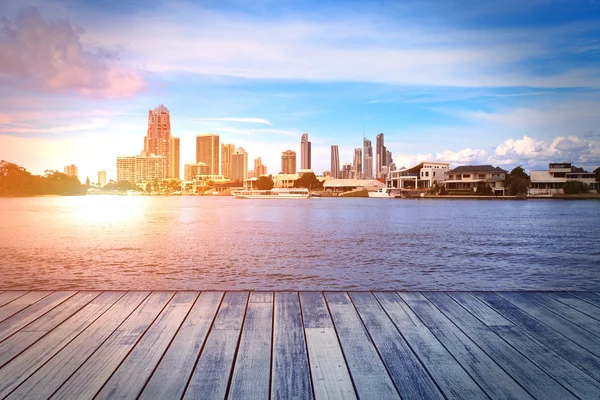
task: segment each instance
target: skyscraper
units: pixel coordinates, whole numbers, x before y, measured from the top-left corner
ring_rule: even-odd
[[[343,179],[347,179],[351,178],[352,168],[352,164],[350,163],[344,163],[340,172],[340,178]]]
[[[353,178],[357,179],[361,179],[362,177],[362,149],[360,148],[355,148],[354,151],[353,167],[352,168],[353,174]]]
[[[98,187],[103,187],[106,185],[107,181],[107,179],[106,170],[102,170],[98,172]]]
[[[73,164],[64,167],[64,174],[68,175],[69,176],[78,177],[78,167]]]
[[[170,114],[167,108],[162,104],[149,111],[148,118],[148,126],[147,135],[144,139],[144,155],[149,155],[153,154],[157,156],[161,156],[166,157],[166,161],[165,170],[163,175],[167,177],[172,177],[171,174],[173,172],[171,168],[171,144],[172,146],[171,137]]]
[[[331,167],[330,171],[331,173],[331,177],[335,179],[340,178],[340,168],[339,153],[339,149],[337,145],[332,145],[331,148]]]
[[[384,144],[384,135],[385,134],[381,133],[376,136],[376,177],[378,178],[382,176],[383,167],[386,166],[386,160],[387,154],[386,152],[387,150]]]
[[[219,175],[219,154],[220,150],[219,145],[219,135],[209,133],[196,136],[196,163],[202,162],[210,166],[211,175]]]
[[[169,178],[173,178],[180,179],[180,137],[171,137],[170,154],[170,158],[169,165],[170,171],[168,175]]]
[[[221,144],[221,175],[227,179],[231,179],[232,169],[232,156],[235,150],[234,147],[234,143],[230,144]]]
[[[365,137],[363,140],[363,168],[364,172],[363,175],[364,179],[373,179],[373,155],[372,142]]]
[[[258,178],[263,175],[266,175],[267,171],[267,168],[262,163],[261,157],[259,157],[254,160],[254,177]]]
[[[281,159],[281,173],[286,174],[295,174],[297,165],[296,162],[296,152],[289,150],[285,150],[287,151],[282,152]]]
[[[306,170],[311,169],[311,142],[308,141],[308,133],[303,133],[301,139],[301,168],[299,169]]]
[[[243,182],[247,179],[248,173],[248,154],[243,148],[239,147],[236,151],[231,157],[232,161],[232,175],[230,179]]]

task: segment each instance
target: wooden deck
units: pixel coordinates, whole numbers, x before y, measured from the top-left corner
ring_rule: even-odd
[[[176,399],[180,398],[285,399],[426,399],[509,399],[600,399],[600,292],[204,292],[172,292],[0,291],[0,399]]]

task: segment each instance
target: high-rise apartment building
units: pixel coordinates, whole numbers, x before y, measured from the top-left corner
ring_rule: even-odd
[[[173,178],[180,179],[180,137],[171,137],[170,154],[170,158],[169,165],[170,171],[168,175],[169,178]]]
[[[125,156],[117,158],[117,181],[128,181],[132,183],[137,183],[147,181],[161,180],[166,178],[166,174],[165,174],[167,161],[166,157],[154,155],[141,155],[137,156]]]
[[[210,166],[211,170],[211,175],[219,175],[219,155],[220,151],[219,142],[219,135],[208,133],[196,136],[196,163],[202,162]]]
[[[339,150],[338,145],[332,145],[331,148],[331,167],[330,171],[331,173],[331,177],[335,179],[340,178],[340,171]]]
[[[248,177],[248,153],[242,148],[240,146],[232,156],[232,174],[231,178],[232,180],[244,182]]]
[[[373,179],[373,155],[372,142],[365,137],[363,140],[363,179]]]
[[[350,163],[344,163],[341,169],[339,178],[342,179],[349,179],[351,178],[352,170],[352,164]]]
[[[172,160],[171,153],[171,146],[172,144],[171,137],[170,114],[167,108],[162,104],[149,111],[148,116],[148,128],[146,137],[144,139],[144,150],[143,155],[149,156],[150,155],[161,156],[166,158],[165,170],[162,176],[171,177],[171,173],[175,171],[171,167]]]
[[[258,178],[259,177],[267,174],[267,167],[262,164],[262,162],[261,157],[259,157],[254,160],[254,177]]]
[[[287,151],[282,152],[281,159],[281,174],[295,174],[297,165],[296,162],[296,152],[289,150],[285,150]]]
[[[188,182],[193,180],[199,175],[210,175],[210,166],[204,163],[201,162],[197,163],[189,163],[184,165],[184,180]]]
[[[308,141],[308,133],[303,133],[301,139],[301,168],[299,169],[306,170],[311,170],[311,142]]]
[[[107,182],[107,177],[106,170],[102,170],[98,172],[98,187],[100,187],[100,188],[105,186]]]
[[[354,175],[352,177],[356,179],[361,179],[362,177],[362,149],[360,148],[355,148],[354,151],[354,155],[352,171],[353,171],[352,175]]]
[[[381,133],[376,136],[376,178],[382,177],[383,166],[386,166],[387,150],[384,144],[384,135],[385,134]]]
[[[136,156],[123,156],[117,158],[117,181],[127,181],[133,184],[136,180],[135,171],[136,173]]]
[[[68,175],[69,176],[78,177],[78,167],[73,164],[64,167],[64,174]]]
[[[232,156],[235,151],[233,142],[232,144],[221,144],[221,175],[226,179],[231,179],[232,169]]]

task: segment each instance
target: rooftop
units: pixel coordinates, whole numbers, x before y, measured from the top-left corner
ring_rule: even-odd
[[[466,166],[460,166],[453,169],[449,171],[449,173],[478,172],[490,172],[507,173],[507,171],[499,167],[494,167],[491,165],[470,165]]]

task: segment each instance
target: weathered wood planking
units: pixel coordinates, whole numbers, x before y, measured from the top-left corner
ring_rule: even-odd
[[[580,298],[598,307],[600,307],[600,294],[593,292],[569,292],[574,296]]]
[[[300,292],[300,299],[304,324],[313,387],[316,399],[355,399],[356,395],[348,369],[324,298],[322,292]]]
[[[274,314],[271,397],[277,399],[313,399],[313,392],[302,318],[298,292],[275,292]]]
[[[597,336],[600,336],[600,321],[597,320],[578,310],[571,307],[544,293],[526,293],[524,297],[532,298],[533,300],[554,313],[570,321],[580,327]]]
[[[557,354],[550,348],[539,342],[534,338],[516,328],[513,324],[508,325],[488,325],[488,327],[508,343],[521,353],[530,359],[562,385],[577,396],[581,398],[591,398],[600,392],[600,383],[596,381],[568,361]],[[489,308],[490,312],[495,312],[489,306],[472,296],[464,296],[465,294],[450,293],[451,298],[462,297],[461,305],[469,311],[475,310],[479,311],[484,307]]]
[[[2,292],[0,295],[0,307],[1,307],[24,295],[28,292],[26,291],[5,291],[7,292]]]
[[[490,397],[496,399],[532,399],[531,395],[526,391],[490,357],[477,346],[475,342],[458,328],[455,324],[440,311],[426,298],[422,294],[414,292],[398,292],[399,296],[407,303],[412,310],[423,322],[469,374]]]
[[[227,393],[228,386],[246,310],[248,299],[248,292],[228,292],[225,296],[217,315],[204,347],[184,395],[184,399],[225,398]]]
[[[347,293],[339,292],[326,292],[325,295],[336,330],[359,398],[390,399],[400,397],[389,374],[357,312]]]
[[[140,396],[140,399],[178,399],[182,397],[197,360],[207,337],[224,295],[224,292],[202,292],[186,318]]]
[[[449,398],[455,398],[479,400],[488,397],[484,392],[426,326],[414,313],[394,292],[378,292],[375,296],[418,357],[430,373],[444,394]]]
[[[594,305],[584,300],[565,292],[553,292],[551,293],[546,293],[546,295],[563,303],[573,308],[582,312],[600,322],[600,307]]]
[[[1,307],[0,308],[0,322],[5,320],[23,310],[47,296],[53,292],[47,291],[33,291],[26,294],[17,298]]]

